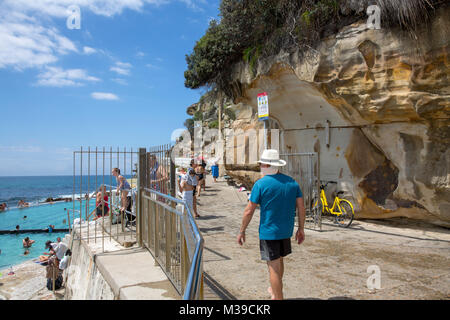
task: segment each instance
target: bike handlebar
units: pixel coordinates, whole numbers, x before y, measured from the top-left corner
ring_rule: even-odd
[[[324,186],[322,183],[320,187],[322,188],[324,188],[330,183],[336,184],[339,182],[333,181],[327,181]]]

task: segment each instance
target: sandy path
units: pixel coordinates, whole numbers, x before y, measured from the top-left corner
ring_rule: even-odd
[[[285,259],[284,291],[286,299],[450,299],[450,230],[403,219],[354,221],[350,229],[341,229],[325,218],[322,231],[306,230],[306,240],[300,247],[292,241],[293,253]],[[246,194],[222,182],[214,184],[208,175],[207,191],[201,194],[199,208],[201,216],[197,221],[205,240],[204,261],[204,271],[236,298],[241,299],[267,299],[268,275],[266,264],[260,260],[258,232],[259,212],[256,212],[247,230],[247,241],[242,248],[235,241],[242,219],[242,213],[247,203]],[[367,267],[377,265],[381,272],[381,289],[371,293],[367,287]]]

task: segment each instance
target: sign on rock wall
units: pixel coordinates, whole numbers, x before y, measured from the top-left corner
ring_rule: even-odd
[[[257,95],[258,103],[258,118],[260,121],[267,120],[268,120],[269,116],[268,96],[266,92],[265,92]]]

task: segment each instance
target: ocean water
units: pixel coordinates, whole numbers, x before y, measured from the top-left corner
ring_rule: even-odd
[[[9,208],[15,208],[20,199],[35,205],[43,202],[50,197],[54,198],[71,197],[74,192],[77,197],[81,193],[85,194],[89,191],[90,193],[98,188],[102,184],[103,178],[99,177],[96,182],[95,176],[83,176],[82,181],[79,176],[74,177],[72,176],[34,176],[30,177],[0,177],[0,203],[7,203]],[[109,176],[105,176],[104,180],[107,185],[117,186],[115,177]],[[126,176],[127,180],[130,178]],[[80,188],[81,181],[81,189]]]
[[[17,224],[21,230],[38,229],[46,229],[48,225],[55,225],[56,229],[68,228],[67,208],[72,212],[73,202],[56,202],[52,204],[44,203],[45,199],[52,198],[72,197],[75,184],[75,199],[81,194],[91,193],[99,187],[103,180],[97,179],[97,185],[94,177],[90,177],[88,186],[88,177],[83,177],[80,191],[80,178],[71,176],[47,176],[43,177],[0,177],[0,203],[7,203],[8,209],[0,213],[0,230],[14,230]],[[45,244],[46,240],[56,241],[56,237],[64,237],[65,233],[31,233],[27,234],[0,235],[0,270],[40,256],[45,250]],[[24,255],[25,250],[21,242],[27,236],[36,241],[29,250],[30,254]],[[30,208],[17,208],[17,203],[20,199],[30,203]],[[105,184],[116,185],[115,177],[105,176]],[[80,210],[80,203],[75,201],[75,210]],[[89,204],[92,208],[96,207],[94,198]],[[69,217],[71,221],[78,217],[73,215]],[[84,209],[85,202],[81,202]]]

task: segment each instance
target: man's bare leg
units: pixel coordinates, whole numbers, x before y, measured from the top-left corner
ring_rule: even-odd
[[[284,270],[284,265],[283,258],[281,257],[272,261],[268,261],[267,263],[269,271],[269,275],[270,285],[272,285],[268,288],[268,292],[272,295],[271,300],[283,300],[283,291],[282,293],[283,287],[282,281]]]

